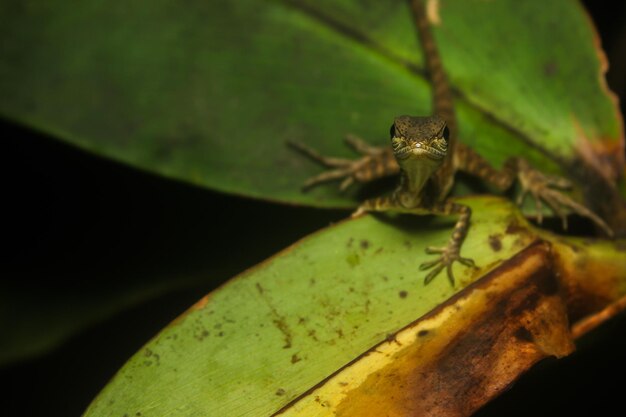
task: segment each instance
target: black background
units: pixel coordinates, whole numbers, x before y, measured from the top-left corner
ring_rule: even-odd
[[[142,267],[153,259],[191,259],[203,251],[219,257],[240,256],[242,269],[255,264],[309,233],[345,216],[345,212],[286,207],[219,194],[153,176],[86,153],[24,128],[0,120],[3,137],[0,159],[4,179],[2,190],[3,222],[2,279],[17,287],[31,289],[43,299],[67,292],[112,291],[123,284],[124,275],[115,271],[130,270],[149,276],[150,271]],[[214,281],[186,287],[132,307],[79,333],[50,353],[1,368],[0,414],[8,416],[78,416],[125,361],[166,324],[225,279],[240,271],[235,270],[218,273]],[[525,375],[508,391],[479,412],[482,417],[502,415],[515,416],[595,415],[609,412],[610,407],[623,410],[623,380],[626,373],[626,316],[622,315],[581,340],[576,354],[561,360],[546,360]],[[612,66],[608,76],[611,87],[623,98],[626,72],[626,2],[590,1],[585,2],[597,25]],[[258,219],[279,219],[285,232],[274,234],[272,222],[259,222]],[[181,266],[164,262],[164,268]]]

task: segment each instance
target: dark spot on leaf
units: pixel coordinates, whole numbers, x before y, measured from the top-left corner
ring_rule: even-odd
[[[506,234],[516,234],[522,232],[524,232],[526,229],[520,226],[518,222],[514,220],[507,225],[507,229],[505,231]]]
[[[502,249],[502,245],[501,238],[499,234],[493,234],[495,235],[490,235],[488,239],[490,247],[491,247],[493,251],[497,252],[501,250]]]
[[[515,337],[519,339],[527,342],[531,342],[533,341],[533,337],[531,332],[525,327],[524,326],[520,326],[514,333]]]
[[[341,329],[337,329],[336,332],[339,338],[343,338],[344,336],[343,331]]]
[[[395,333],[390,333],[386,335],[386,340],[388,343],[395,342],[398,346],[402,346],[402,344],[397,340],[396,335]]]
[[[383,252],[383,247],[378,248],[374,253],[376,254],[379,254]]]
[[[280,396],[284,395],[285,394],[285,390],[281,388],[280,388],[276,390],[275,395]]]
[[[219,337],[222,337],[224,334],[223,330],[222,332],[221,330],[218,334]]]
[[[399,297],[403,299],[407,297],[408,293],[407,291],[403,290],[402,289],[399,293]]]
[[[429,334],[429,330],[427,330],[423,329],[425,330],[421,330],[418,332],[418,336],[420,337],[423,337]]]
[[[370,242],[367,240],[364,239],[360,241],[360,247],[363,249],[368,249],[370,245]]]
[[[299,356],[296,355],[298,354],[293,354],[291,358],[291,363],[294,364],[302,360]]]
[[[196,332],[195,331],[194,336],[198,341],[202,341],[203,340],[210,335],[210,331],[209,333],[206,329],[202,329],[202,331],[200,332]]]
[[[412,246],[411,242],[410,242],[406,240],[404,242],[403,240],[403,245],[408,249],[410,249]]]
[[[287,349],[292,346],[292,336],[289,327],[283,317],[279,315],[279,318],[272,321],[274,324],[283,335],[285,343],[282,348]],[[275,312],[277,316],[278,314]]]
[[[353,238],[349,238],[349,239],[346,245],[349,248],[351,248],[352,244],[354,239]]]
[[[258,282],[255,284],[257,289],[260,294],[263,294],[263,290],[264,291],[261,285]]]

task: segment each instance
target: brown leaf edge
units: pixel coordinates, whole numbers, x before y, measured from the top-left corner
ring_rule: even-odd
[[[598,81],[600,88],[612,102],[615,116],[619,124],[619,132],[617,140],[606,140],[591,144],[580,128],[575,147],[577,157],[570,161],[560,161],[563,168],[581,187],[583,194],[584,200],[592,210],[605,220],[614,231],[617,237],[626,237],[626,202],[620,192],[617,183],[624,181],[625,160],[624,155],[625,146],[624,121],[619,109],[619,100],[616,94],[610,90],[606,80],[606,73],[609,67],[607,58],[602,48],[600,37],[591,17],[588,12],[580,2],[576,2],[593,34],[593,42],[598,61]],[[578,126],[576,120],[572,121]]]
[[[441,305],[368,351],[272,415],[300,415],[296,409],[307,410],[323,407],[337,417],[354,416],[469,416],[490,400],[504,391],[523,373],[536,363],[549,356],[563,357],[574,351],[574,340],[626,307],[626,301],[618,296],[617,287],[625,272],[619,268],[608,271],[580,248],[566,243],[537,240],[515,256]],[[581,279],[595,272],[603,272],[602,276],[595,280],[596,285],[580,285]],[[570,319],[588,314],[570,329]],[[352,379],[351,374],[367,374],[363,380]],[[580,267],[581,258],[589,261],[585,267]],[[587,304],[584,313],[576,306]],[[375,364],[385,362],[384,366],[376,368]]]

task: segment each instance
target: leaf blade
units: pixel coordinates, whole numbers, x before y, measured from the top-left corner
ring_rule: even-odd
[[[428,243],[445,242],[450,231],[439,224],[426,225],[409,217],[409,228],[367,217],[341,223],[309,237],[228,283],[202,300],[188,312],[160,333],[133,357],[94,401],[85,415],[90,416],[145,412],[149,409],[154,414],[201,415],[209,410],[216,415],[269,415],[372,346],[450,297],[456,291],[442,275],[427,286],[422,285],[424,274],[415,267],[429,256],[422,251]],[[473,227],[463,248],[463,255],[475,258],[482,270],[456,267],[455,275],[462,286],[476,278],[531,242],[534,235],[522,227],[510,234],[492,236],[493,230],[500,230],[517,218],[510,206],[497,198],[466,199],[476,214]],[[498,245],[489,245],[489,239],[498,239]],[[127,384],[131,378],[134,389],[129,390]],[[492,230],[494,215],[497,228]],[[153,358],[157,353],[159,364]]]
[[[53,134],[76,145],[145,170],[225,192],[265,199],[318,206],[347,207],[355,205],[357,191],[342,195],[330,186],[305,194],[298,192],[303,180],[320,169],[285,146],[288,139],[314,144],[323,153],[351,157],[339,138],[348,132],[384,146],[386,127],[397,113],[429,114],[430,91],[420,71],[421,59],[404,2],[380,2],[391,10],[385,16],[351,2],[245,2],[235,6],[227,2],[191,3],[181,9],[164,0],[157,3],[107,4],[96,2],[74,4],[34,2],[28,7],[4,6],[1,10],[4,44],[0,54],[6,58],[0,68],[0,112],[5,116]],[[498,166],[507,156],[523,154],[547,172],[562,172],[555,160],[583,155],[583,161],[598,161],[598,155],[608,155],[613,179],[623,163],[612,151],[624,143],[615,105],[603,88],[593,34],[581,11],[564,1],[551,2],[550,11],[531,2],[499,2],[496,6],[481,2],[441,2],[442,24],[435,29],[446,66],[458,94],[462,138]],[[521,31],[509,28],[515,6],[524,14],[537,15],[542,26],[556,15],[570,32],[531,31],[522,39],[529,48],[513,48],[505,41]],[[572,75],[572,68],[584,68],[586,83],[558,77],[559,71]],[[545,66],[558,61],[555,74],[545,77]],[[572,47],[582,50],[576,60],[567,58]],[[518,58],[500,63],[503,51]],[[477,30],[476,19],[488,21]],[[560,101],[566,90],[567,106]],[[502,18],[486,18],[491,12]],[[556,44],[568,47],[541,47]]]

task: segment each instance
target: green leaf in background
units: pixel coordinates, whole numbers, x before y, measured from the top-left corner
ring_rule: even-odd
[[[399,114],[429,114],[430,90],[422,75],[419,49],[406,2],[398,0],[381,1],[366,5],[355,1],[222,1],[178,3],[171,1],[106,2],[102,1],[50,2],[41,0],[0,5],[0,113],[86,149],[159,174],[227,192],[273,200],[327,206],[354,206],[354,190],[343,197],[332,187],[322,187],[307,194],[299,192],[302,181],[320,168],[284,145],[289,138],[314,145],[325,154],[350,156],[340,138],[348,132],[385,146],[385,133],[392,118]],[[574,159],[576,152],[597,169],[597,154],[606,156],[601,168],[613,179],[621,169],[621,157],[606,153],[620,147],[621,133],[616,108],[603,83],[594,32],[580,7],[567,0],[544,2],[449,0],[437,3],[440,22],[435,29],[445,64],[458,95],[462,138],[499,166],[507,156],[523,154],[545,170],[557,172],[556,158]]]

